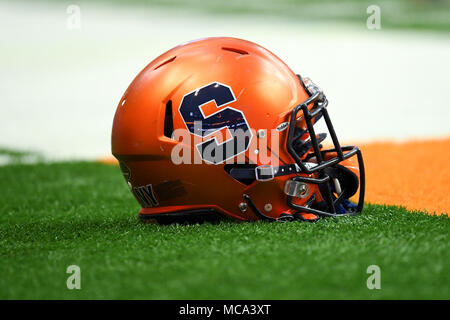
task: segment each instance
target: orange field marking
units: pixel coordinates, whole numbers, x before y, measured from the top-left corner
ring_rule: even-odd
[[[450,138],[433,140],[413,141],[399,143],[391,142],[378,142],[361,145],[363,153],[366,171],[366,202],[381,204],[399,205],[411,210],[425,210],[429,213],[437,215],[450,212],[450,198],[448,193],[450,188]],[[99,160],[102,164],[118,164],[114,157]]]
[[[380,142],[362,145],[362,149],[366,170],[366,200],[371,203],[400,205],[412,210],[425,210],[432,214],[450,213],[450,199],[449,195],[450,179],[450,138],[435,140],[411,141],[402,143]]]

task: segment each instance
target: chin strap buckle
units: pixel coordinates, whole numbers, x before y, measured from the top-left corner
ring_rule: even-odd
[[[261,181],[268,181],[273,179],[275,175],[275,171],[273,166],[271,165],[262,165],[255,168],[255,176],[256,180]]]

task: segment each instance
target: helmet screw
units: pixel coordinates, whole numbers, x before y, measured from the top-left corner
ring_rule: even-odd
[[[241,202],[238,206],[240,210],[240,211],[244,212],[246,211],[248,207],[246,203],[245,202]]]
[[[267,132],[263,129],[259,129],[261,130],[258,130],[257,135],[258,139],[259,137],[260,139],[265,137],[266,133]]]
[[[299,187],[298,191],[301,198],[305,197],[308,193],[308,188],[307,184],[302,183]]]
[[[268,203],[264,205],[264,209],[267,213],[268,212],[272,211],[272,205],[269,203]]]

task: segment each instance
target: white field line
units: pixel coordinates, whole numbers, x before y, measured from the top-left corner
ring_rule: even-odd
[[[274,18],[210,16],[201,16],[190,13],[122,7],[107,7],[85,4],[81,6],[81,30],[67,30],[66,25],[67,12],[65,4],[5,3],[0,4],[0,98],[0,147],[38,151],[51,158],[95,158],[109,155],[111,125],[117,103],[130,82],[145,65],[158,55],[176,45],[194,39],[211,36],[234,36],[257,42],[274,52],[288,63],[294,71],[310,77],[323,88],[330,101],[329,109],[340,140],[406,139],[446,136],[450,134],[450,92],[448,76],[450,72],[450,37],[442,34],[366,30],[364,20],[359,27],[333,26],[329,28],[313,26]]]

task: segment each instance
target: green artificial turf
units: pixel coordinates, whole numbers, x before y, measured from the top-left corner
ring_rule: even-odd
[[[419,212],[411,213],[401,208],[382,206],[367,206],[361,216],[323,220],[317,223],[269,223],[265,222],[247,223],[223,222],[217,225],[208,224],[183,226],[179,225],[163,226],[140,223],[137,218],[138,205],[128,190],[118,167],[84,162],[44,164],[14,164],[0,167],[0,299],[84,299],[88,298],[213,299],[324,299],[341,298],[384,299],[389,298],[450,299],[449,252],[449,220],[447,216],[431,216]],[[366,286],[368,265],[378,265],[381,269],[381,290],[369,290]],[[81,269],[81,290],[68,290],[66,267],[77,264]]]

